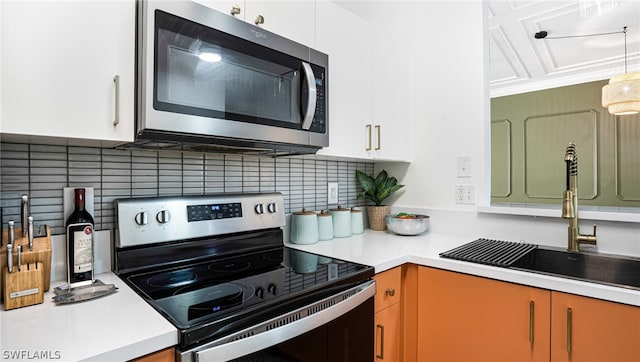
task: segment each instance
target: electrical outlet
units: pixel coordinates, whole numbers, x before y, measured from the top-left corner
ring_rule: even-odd
[[[475,204],[475,199],[474,184],[455,184],[455,196],[456,204]]]
[[[457,158],[457,177],[471,177],[471,163],[470,156],[461,156]]]
[[[329,182],[328,185],[328,204],[337,204],[338,202],[338,183],[336,182]]]

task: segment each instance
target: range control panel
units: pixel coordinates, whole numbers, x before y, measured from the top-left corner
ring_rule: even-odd
[[[225,204],[191,205],[187,206],[188,222],[220,219],[229,218],[242,217],[242,203],[227,203]]]
[[[231,194],[119,199],[114,201],[117,222],[116,235],[116,247],[123,247],[141,245],[234,233],[285,226],[285,220],[283,198],[280,193],[256,193],[254,194]]]

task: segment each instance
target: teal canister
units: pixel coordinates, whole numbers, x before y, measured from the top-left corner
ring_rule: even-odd
[[[334,236],[333,231],[333,218],[331,214],[325,210],[321,210],[320,214],[318,214],[318,236],[321,241],[333,239]]]
[[[318,226],[317,213],[303,209],[299,212],[294,212],[292,215],[290,237],[292,243],[297,244],[312,244],[318,242]]]
[[[338,208],[330,209],[331,214],[333,219],[333,233],[334,237],[349,237],[352,235],[351,218],[351,210],[348,208],[343,208],[342,206],[338,206]]]
[[[361,210],[355,208],[351,208],[351,222],[352,234],[356,235],[357,234],[362,234],[364,230],[363,223],[363,214]]]

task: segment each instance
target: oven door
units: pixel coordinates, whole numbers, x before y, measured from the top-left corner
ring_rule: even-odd
[[[371,280],[329,297],[220,339],[188,350],[178,352],[178,361],[250,361],[254,360],[295,361],[374,361],[374,307],[375,281]]]
[[[258,140],[322,147],[329,144],[310,144],[318,140],[310,135],[327,135],[325,110],[326,94],[326,66],[319,55],[309,48],[193,2],[142,1],[139,22],[138,64],[144,68],[139,71],[139,98],[138,133],[143,135],[147,132],[161,132],[209,137]],[[318,55],[320,62],[310,58],[312,53]]]

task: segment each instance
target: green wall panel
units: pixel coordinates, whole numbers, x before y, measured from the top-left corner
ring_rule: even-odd
[[[571,141],[576,142],[578,157],[578,190],[581,205],[628,207],[640,207],[640,115],[624,116],[614,116],[601,106],[601,89],[609,80],[593,82],[491,99],[492,165],[492,203],[560,204],[565,185],[565,166],[563,159],[567,143]]]

